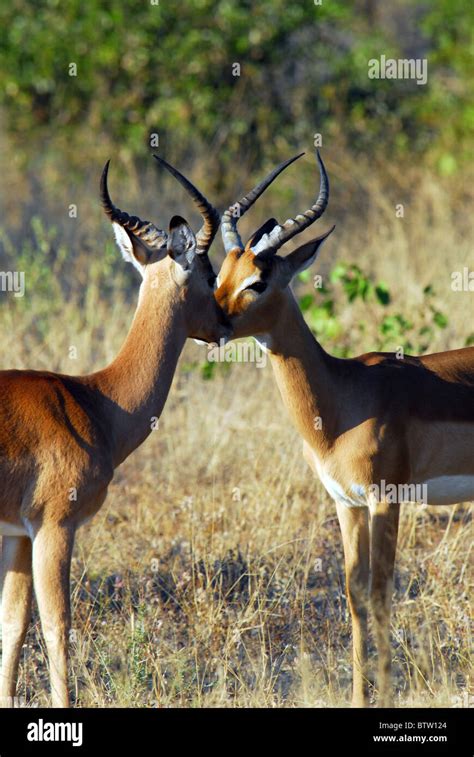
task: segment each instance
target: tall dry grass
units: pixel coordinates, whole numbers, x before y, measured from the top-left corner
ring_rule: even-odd
[[[204,381],[199,366],[206,359],[201,347],[187,344],[159,428],[118,470],[101,513],[79,532],[73,562],[72,685],[79,706],[195,706],[202,707],[343,706],[350,700],[351,629],[344,589],[342,549],[334,505],[301,458],[301,440],[288,422],[269,368],[237,363]],[[2,223],[3,270],[20,259],[26,273],[27,293],[23,301],[2,294],[2,367],[46,368],[74,374],[90,371],[112,360],[130,324],[138,284],[110,243],[110,231],[100,216],[90,179],[61,189],[58,166],[35,173],[41,189],[11,166],[12,178]],[[460,347],[474,328],[473,293],[451,290],[450,273],[472,263],[469,182],[443,183],[414,167],[372,166],[341,153],[326,156],[334,193],[326,221],[339,225],[317,269],[325,275],[335,261],[357,262],[364,270],[389,282],[395,310],[423,322],[423,286],[434,285],[437,306],[448,315],[448,327],[436,331],[430,350]],[[471,510],[467,504],[449,508],[404,507],[401,520],[392,624],[395,700],[400,706],[466,706],[469,700],[470,670]],[[156,177],[148,174],[141,184],[118,169],[111,177],[112,195],[120,206],[165,224],[172,213],[188,205],[174,184],[162,176],[163,195],[157,196]],[[256,226],[271,213],[282,219],[304,206],[314,187],[314,165],[309,160],[268,193],[251,219],[241,221],[244,233]],[[18,694],[34,705],[48,702],[47,666],[36,612],[23,654]],[[372,349],[383,309],[341,299],[335,305],[353,353]],[[78,201],[78,220],[68,219],[67,205]],[[33,213],[43,221],[32,230],[28,219]],[[405,204],[404,219],[395,216],[397,203]],[[77,347],[77,358],[70,359],[70,345]]]

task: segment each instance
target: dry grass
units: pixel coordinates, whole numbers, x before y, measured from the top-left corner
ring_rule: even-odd
[[[243,364],[232,370],[232,393],[227,377],[204,383],[197,375],[177,378],[159,429],[118,472],[101,513],[79,533],[73,568],[73,601],[74,613],[73,674],[80,706],[340,706],[347,703],[350,686],[350,625],[344,593],[342,549],[333,505],[301,459],[300,441],[280,411],[270,371]],[[467,691],[469,672],[469,637],[468,556],[473,537],[468,507],[428,509],[405,506],[401,525],[393,622],[395,677],[398,704],[406,706],[453,706]],[[36,621],[25,654],[19,691],[41,705],[47,702],[45,662]]]
[[[334,505],[301,458],[301,440],[289,425],[268,366],[235,365],[206,382],[192,365],[205,359],[198,346],[188,344],[158,430],[117,472],[102,512],[79,533],[73,564],[73,605],[72,672],[76,703],[81,706],[189,706],[202,707],[343,706],[349,702],[351,673],[350,624],[344,592],[342,549]],[[330,249],[333,259],[355,262],[391,283],[395,309],[420,318],[421,289],[430,282],[436,288],[439,307],[449,315],[449,328],[439,332],[431,349],[460,347],[473,328],[472,293],[452,293],[449,274],[467,264],[470,244],[465,188],[435,185],[432,177],[400,172],[395,178],[363,168],[357,182],[350,174],[350,161],[341,156],[333,167],[334,201],[328,221],[338,220],[338,235]],[[466,706],[470,671],[469,585],[472,530],[469,506],[452,508],[403,508],[398,554],[394,612],[392,622],[396,700],[402,706]],[[68,240],[67,221],[56,221],[74,259],[70,295],[30,292],[24,303],[9,301],[2,310],[3,367],[36,367],[79,373],[102,365],[113,357],[130,323],[131,307],[122,280],[103,297],[99,277],[89,270],[90,246]],[[24,651],[18,694],[36,705],[48,703],[47,669],[37,614]],[[340,303],[336,306],[355,352],[371,349],[380,312]],[[296,189],[287,178],[274,197],[283,217],[307,195],[311,177],[305,173],[304,187]],[[404,202],[403,187],[416,179],[417,194],[407,192],[405,220],[395,219],[394,204]],[[101,250],[106,231],[95,214],[88,232]],[[367,322],[364,339],[351,325],[363,316]],[[72,362],[67,355],[71,343],[78,347],[78,359]],[[272,201],[268,197],[257,217],[262,220]],[[38,312],[52,312],[38,328]],[[324,273],[328,268],[329,245],[321,264]],[[18,225],[6,229],[15,239]]]

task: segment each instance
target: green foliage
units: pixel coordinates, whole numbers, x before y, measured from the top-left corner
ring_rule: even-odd
[[[351,306],[358,300],[377,309],[388,307],[393,299],[387,284],[381,281],[377,282],[367,275],[356,264],[337,263],[329,274],[329,285],[318,290],[323,296],[322,302],[318,302],[314,294],[308,293],[299,297],[299,304],[311,329],[317,338],[330,343],[329,350],[338,357],[350,357],[352,353],[349,342],[346,338],[343,325],[334,312],[334,300],[342,295]],[[449,319],[432,303],[435,296],[434,288],[430,285],[423,290],[423,301],[415,318],[409,318],[398,312],[386,314],[376,312],[376,322],[379,323],[374,349],[384,351],[395,351],[400,348],[409,352],[423,353],[427,350],[436,330],[446,328]],[[368,330],[368,322],[363,320],[353,325],[362,335]],[[369,320],[373,313],[368,314]]]
[[[330,275],[330,281],[333,283],[340,281],[347,296],[349,303],[360,297],[364,301],[374,296],[381,304],[386,305],[390,303],[390,294],[386,282],[380,282],[373,284],[369,278],[363,274],[360,268],[356,264],[347,265],[340,263],[334,267]]]
[[[448,175],[455,173],[459,165],[455,155],[460,153],[460,146],[465,145],[467,158],[468,141],[474,131],[474,97],[473,50],[474,16],[472,5],[461,0],[439,0],[429,4],[427,13],[422,21],[421,29],[427,39],[436,40],[430,51],[429,62],[431,69],[431,85],[427,97],[420,100],[418,112],[421,123],[442,123],[442,128],[439,141],[438,167],[441,174]],[[445,117],[449,111],[449,118]]]
[[[26,235],[21,248],[17,250],[4,230],[0,227],[0,243],[7,258],[15,262],[11,267],[25,275],[25,296],[11,299],[10,304],[20,316],[26,313],[30,314],[33,331],[41,338],[45,337],[49,329],[52,311],[57,303],[61,301],[61,288],[56,276],[57,271],[64,257],[65,251],[63,246],[56,247],[56,230],[53,226],[46,230],[40,218],[32,217],[30,235]],[[37,297],[27,296],[34,291]]]
[[[408,160],[435,166],[443,176],[457,173],[468,153],[474,118],[471,44],[473,11],[465,0],[438,0],[432,2],[397,0],[382,9],[381,4],[364,2],[290,3],[285,0],[197,0],[187,3],[97,0],[61,2],[57,0],[14,0],[0,5],[0,105],[15,153],[14,169],[27,163],[31,175],[40,175],[51,196],[56,191],[57,153],[80,166],[93,163],[88,150],[117,145],[123,164],[132,156],[148,154],[152,132],[175,163],[204,154],[201,167],[223,205],[228,185],[235,185],[236,163],[257,172],[261,163],[274,162],[276,153],[310,145],[317,131],[336,149],[340,144],[347,153],[364,152],[376,161],[378,150],[391,160],[400,157],[401,173]],[[109,240],[102,255],[72,258],[64,229],[44,225],[35,215],[22,232],[17,245],[0,229],[1,253],[10,268],[26,272],[26,286],[35,296],[7,300],[10,316],[26,311],[33,332],[45,338],[52,318],[60,318],[63,299],[73,295],[94,321],[96,302],[131,297],[133,272],[117,264],[116,246]],[[340,305],[365,306],[367,315],[350,325],[376,348],[426,350],[432,337],[449,325],[445,314],[436,307],[434,293],[427,287],[418,313],[407,315],[393,308],[391,292],[385,281],[376,281],[357,266],[340,264],[333,269],[327,286],[301,296],[300,305],[313,332],[337,354],[349,356],[352,340],[342,319]],[[422,87],[412,80],[368,79],[368,60],[384,56],[428,58],[428,83]],[[230,364],[203,361],[184,368],[211,379]],[[293,202],[294,188],[279,188],[281,205]],[[43,154],[53,158],[54,170],[50,173],[39,172]],[[308,285],[312,275],[306,270],[298,279]],[[73,250],[82,250],[82,239],[74,238]],[[336,178],[345,184],[342,163]],[[380,324],[374,338],[373,323]]]
[[[171,3],[129,2],[123,5],[95,0],[85,3],[75,0],[62,5],[56,0],[41,0],[33,6],[25,1],[2,7],[0,19],[3,28],[8,30],[0,46],[0,81],[3,100],[15,129],[24,133],[36,125],[54,125],[68,129],[85,121],[123,141],[131,152],[144,151],[151,130],[179,146],[183,136],[211,140],[219,129],[219,142],[232,143],[234,149],[249,132],[260,131],[260,144],[278,130],[283,113],[273,112],[268,99],[279,100],[278,88],[268,89],[272,68],[280,62],[286,39],[318,18],[335,20],[346,15],[341,5],[318,9],[310,3],[292,6],[281,0],[260,3],[255,8],[251,2],[236,3],[225,0],[205,0],[177,5]],[[240,63],[242,76],[233,76],[233,63]],[[77,76],[70,76],[70,63],[77,64]],[[327,42],[319,52],[328,51]]]
[[[454,153],[462,145],[474,123],[470,69],[471,10],[464,0],[438,0],[434,4],[397,2],[383,15],[363,2],[289,3],[285,0],[242,0],[197,0],[191,3],[150,2],[133,0],[120,5],[109,0],[68,0],[67,4],[56,0],[16,1],[0,7],[0,99],[11,131],[19,136],[18,148],[26,153],[42,132],[49,135],[54,130],[56,146],[80,139],[112,139],[127,154],[146,153],[152,132],[174,153],[197,151],[206,143],[219,155],[220,171],[225,171],[238,153],[258,164],[275,151],[275,142],[291,145],[311,142],[314,131],[340,135],[355,148],[364,150],[377,144],[408,153],[434,151],[440,172],[451,173],[459,167]],[[414,80],[368,79],[368,60],[381,56],[408,57],[429,57],[429,83],[419,87]],[[72,75],[71,64],[77,65],[77,75]],[[409,41],[403,31],[409,24]]]

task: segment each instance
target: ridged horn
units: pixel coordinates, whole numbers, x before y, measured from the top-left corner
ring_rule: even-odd
[[[243,250],[244,246],[237,230],[237,224],[242,215],[251,207],[260,196],[285,168],[302,156],[304,151],[278,165],[268,176],[238,202],[230,206],[224,213],[222,217],[221,228],[225,251],[228,252],[232,249],[237,248]]]
[[[284,224],[278,225],[269,233],[267,250],[272,250],[276,251],[294,236],[300,233],[321,217],[327,207],[329,196],[329,181],[325,167],[319,152],[317,149],[317,159],[319,167],[320,177],[320,184],[319,193],[316,202],[306,211],[302,214],[297,215],[294,219],[288,219]]]
[[[203,224],[196,236],[197,243],[196,250],[196,254],[206,254],[210,247],[219,227],[220,221],[220,215],[217,210],[188,179],[175,168],[158,155],[154,154],[153,157],[174,176],[177,180],[185,189],[193,200],[204,220]]]
[[[143,221],[136,216],[132,216],[116,207],[112,202],[109,194],[107,182],[110,159],[105,164],[101,177],[100,184],[100,197],[102,206],[107,216],[112,223],[116,223],[135,236],[151,251],[154,250],[162,249],[167,240],[167,233],[159,229],[152,223],[147,221]]]

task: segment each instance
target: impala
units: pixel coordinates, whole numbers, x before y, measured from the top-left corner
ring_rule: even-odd
[[[103,370],[84,376],[71,376],[41,371],[11,370],[0,372],[0,533],[3,537],[1,567],[3,657],[0,684],[1,703],[13,704],[21,650],[30,617],[33,583],[48,653],[53,706],[68,706],[67,653],[70,613],[69,579],[72,550],[77,528],[96,514],[103,503],[115,469],[148,437],[163,409],[179,356],[187,337],[213,342],[230,334],[229,327],[213,296],[215,276],[207,253],[219,225],[219,214],[191,183],[163,159],[156,159],[182,184],[196,204],[205,222],[196,236],[182,217],[172,217],[168,233],[113,206],[107,189],[108,162],[101,177],[101,201],[124,257],[138,269],[142,277],[137,309],[128,335],[116,359]]]
[[[303,441],[303,455],[336,504],[344,548],[346,585],[353,630],[353,705],[364,706],[368,698],[367,659],[367,631],[369,603],[372,610],[379,658],[378,675],[378,700],[381,706],[389,703],[391,662],[389,628],[393,576],[401,497],[393,497],[393,490],[405,492],[420,487],[431,505],[451,504],[474,499],[474,348],[400,359],[391,353],[368,353],[352,359],[337,359],[326,352],[311,333],[290,290],[290,280],[313,263],[322,244],[335,227],[282,257],[276,254],[279,248],[322,216],[329,199],[329,181],[319,153],[320,188],[316,203],[303,214],[280,225],[274,218],[266,222],[244,246],[237,229],[237,222],[280,172],[300,156],[282,163],[257,187],[223,214],[221,229],[227,254],[219,274],[216,299],[232,322],[234,337],[255,336],[269,353],[280,394]]]

